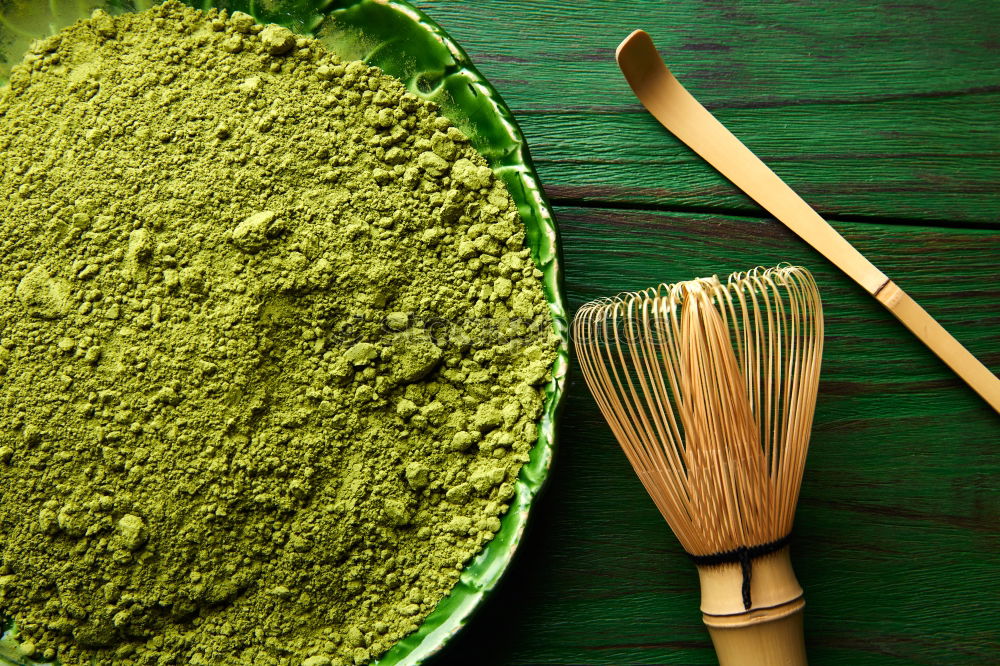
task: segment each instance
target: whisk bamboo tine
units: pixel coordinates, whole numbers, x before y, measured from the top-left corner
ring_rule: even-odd
[[[974,356],[912,298],[869,261],[729,131],[682,86],[662,61],[649,35],[637,29],[619,45],[616,54],[618,64],[637,97],[652,115],[680,140],[872,295],[991,406],[1000,413],[1000,379]]]
[[[787,546],[800,486],[817,390],[822,348],[822,311],[816,284],[806,269],[781,266],[731,275],[725,284],[715,278],[676,283],[586,304],[576,315],[573,325],[583,376],[633,468],[686,551],[694,558],[702,581],[702,613],[723,664],[805,664],[801,635],[802,592],[791,569]]]

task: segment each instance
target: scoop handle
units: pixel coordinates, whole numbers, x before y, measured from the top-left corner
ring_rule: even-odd
[[[660,57],[647,33],[637,30],[622,42],[616,53],[618,64],[639,100],[654,117],[675,136],[877,299],[991,406],[1000,413],[1000,380],[923,309],[845,239],[689,93],[671,73]]]
[[[960,377],[997,411],[1000,412],[1000,380],[960,343],[937,321],[919,305],[916,301],[890,280],[875,296],[890,312],[924,343]]]

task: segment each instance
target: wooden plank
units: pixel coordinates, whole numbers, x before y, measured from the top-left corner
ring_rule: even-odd
[[[613,50],[622,37],[639,25],[649,30],[684,84],[824,214],[881,222],[906,218],[946,224],[995,224],[1000,216],[1000,129],[996,121],[1000,107],[1000,47],[994,27],[1000,23],[1000,3],[969,0],[947,3],[898,5],[859,0],[839,2],[796,2],[792,12],[786,2],[733,3],[692,1],[616,3],[612,12],[606,2],[542,3],[509,0],[466,3],[450,0],[421,3],[468,51],[515,111],[551,195],[567,202],[637,202],[666,209],[699,209],[755,214],[758,209],[642,112],[613,62]]]
[[[813,105],[760,109],[720,109],[716,115],[818,211],[831,218],[884,222],[907,219],[939,224],[1000,226],[1000,132],[995,121],[1000,110],[1000,92],[940,100],[906,99],[874,104]],[[558,203],[636,203],[670,209],[762,212],[760,208],[655,122],[643,110],[617,113],[523,113],[518,116],[547,192]]]
[[[808,266],[815,273],[824,297],[828,335],[819,401],[793,545],[793,562],[806,592],[807,643],[812,664],[979,664],[992,662],[1000,647],[1000,600],[995,579],[1000,560],[998,477],[1000,470],[1000,417],[961,383],[882,308],[775,221],[740,217],[561,207],[557,211],[562,230],[571,310],[593,298],[681,279],[786,260]],[[696,575],[615,443],[574,368],[551,486],[536,508],[523,549],[500,589],[445,653],[440,663],[527,664],[712,664],[715,658],[699,619]],[[1000,234],[983,230],[910,228],[869,224],[844,224],[842,229],[995,370],[1000,369],[998,256]]]
[[[952,95],[1000,87],[996,27],[1000,22],[1000,3],[980,0],[896,3],[873,0],[842,0],[834,4],[823,0],[733,2],[729,0],[661,0],[546,2],[527,0],[426,0],[417,3],[466,48],[479,68],[495,83],[515,110],[590,110],[596,107],[621,108],[630,104],[628,89],[614,65],[613,50],[635,28],[647,29],[685,84],[711,104],[722,107],[848,101],[878,101],[896,97]]]
[[[857,336],[871,343],[852,349],[852,353],[863,352],[866,361],[888,361],[905,350],[920,367],[930,369],[937,360],[872,299],[775,220],[645,211],[560,208],[560,214],[571,304],[577,296],[584,300],[706,274],[718,274],[786,261],[801,263],[814,271],[830,307],[828,336],[841,335],[835,324],[845,318],[844,334]],[[995,231],[839,223],[837,228],[993,369],[1000,372],[1000,352],[995,331],[1000,319],[1000,271],[996,264],[1000,246],[1000,234]],[[873,381],[873,375],[862,375],[864,382]],[[574,276],[582,276],[583,283],[574,283]],[[891,345],[875,344],[891,338]],[[926,355],[928,366],[919,360]]]

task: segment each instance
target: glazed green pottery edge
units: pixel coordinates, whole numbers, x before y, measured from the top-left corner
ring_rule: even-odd
[[[214,7],[251,12],[260,22],[282,24],[299,33],[313,35],[344,58],[361,59],[402,80],[412,92],[439,105],[443,114],[463,130],[508,188],[525,225],[532,257],[543,276],[543,285],[560,343],[539,426],[539,438],[519,476],[510,508],[502,520],[500,530],[479,555],[466,566],[457,585],[415,632],[398,643],[377,662],[380,666],[419,664],[439,650],[467,621],[505,571],[524,532],[531,503],[546,481],[555,448],[555,426],[569,366],[568,322],[564,304],[557,225],[531,161],[524,137],[499,94],[472,65],[466,53],[438,26],[421,11],[401,0],[232,0],[212,1],[184,0],[200,10]],[[55,32],[101,7],[114,13],[145,10],[158,3],[142,0],[52,0],[44,4],[30,0],[0,0],[0,86],[32,40]],[[36,664],[17,655],[9,638],[0,642],[0,664]]]

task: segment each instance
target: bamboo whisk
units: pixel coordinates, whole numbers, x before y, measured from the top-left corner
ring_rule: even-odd
[[[815,281],[806,269],[786,265],[731,275],[725,284],[713,276],[587,303],[577,313],[572,326],[585,381],[646,490],[699,570],[702,593],[701,609],[722,665],[806,664],[801,626],[802,592],[791,568],[788,546],[806,456],[817,391],[823,343],[822,307]]]

